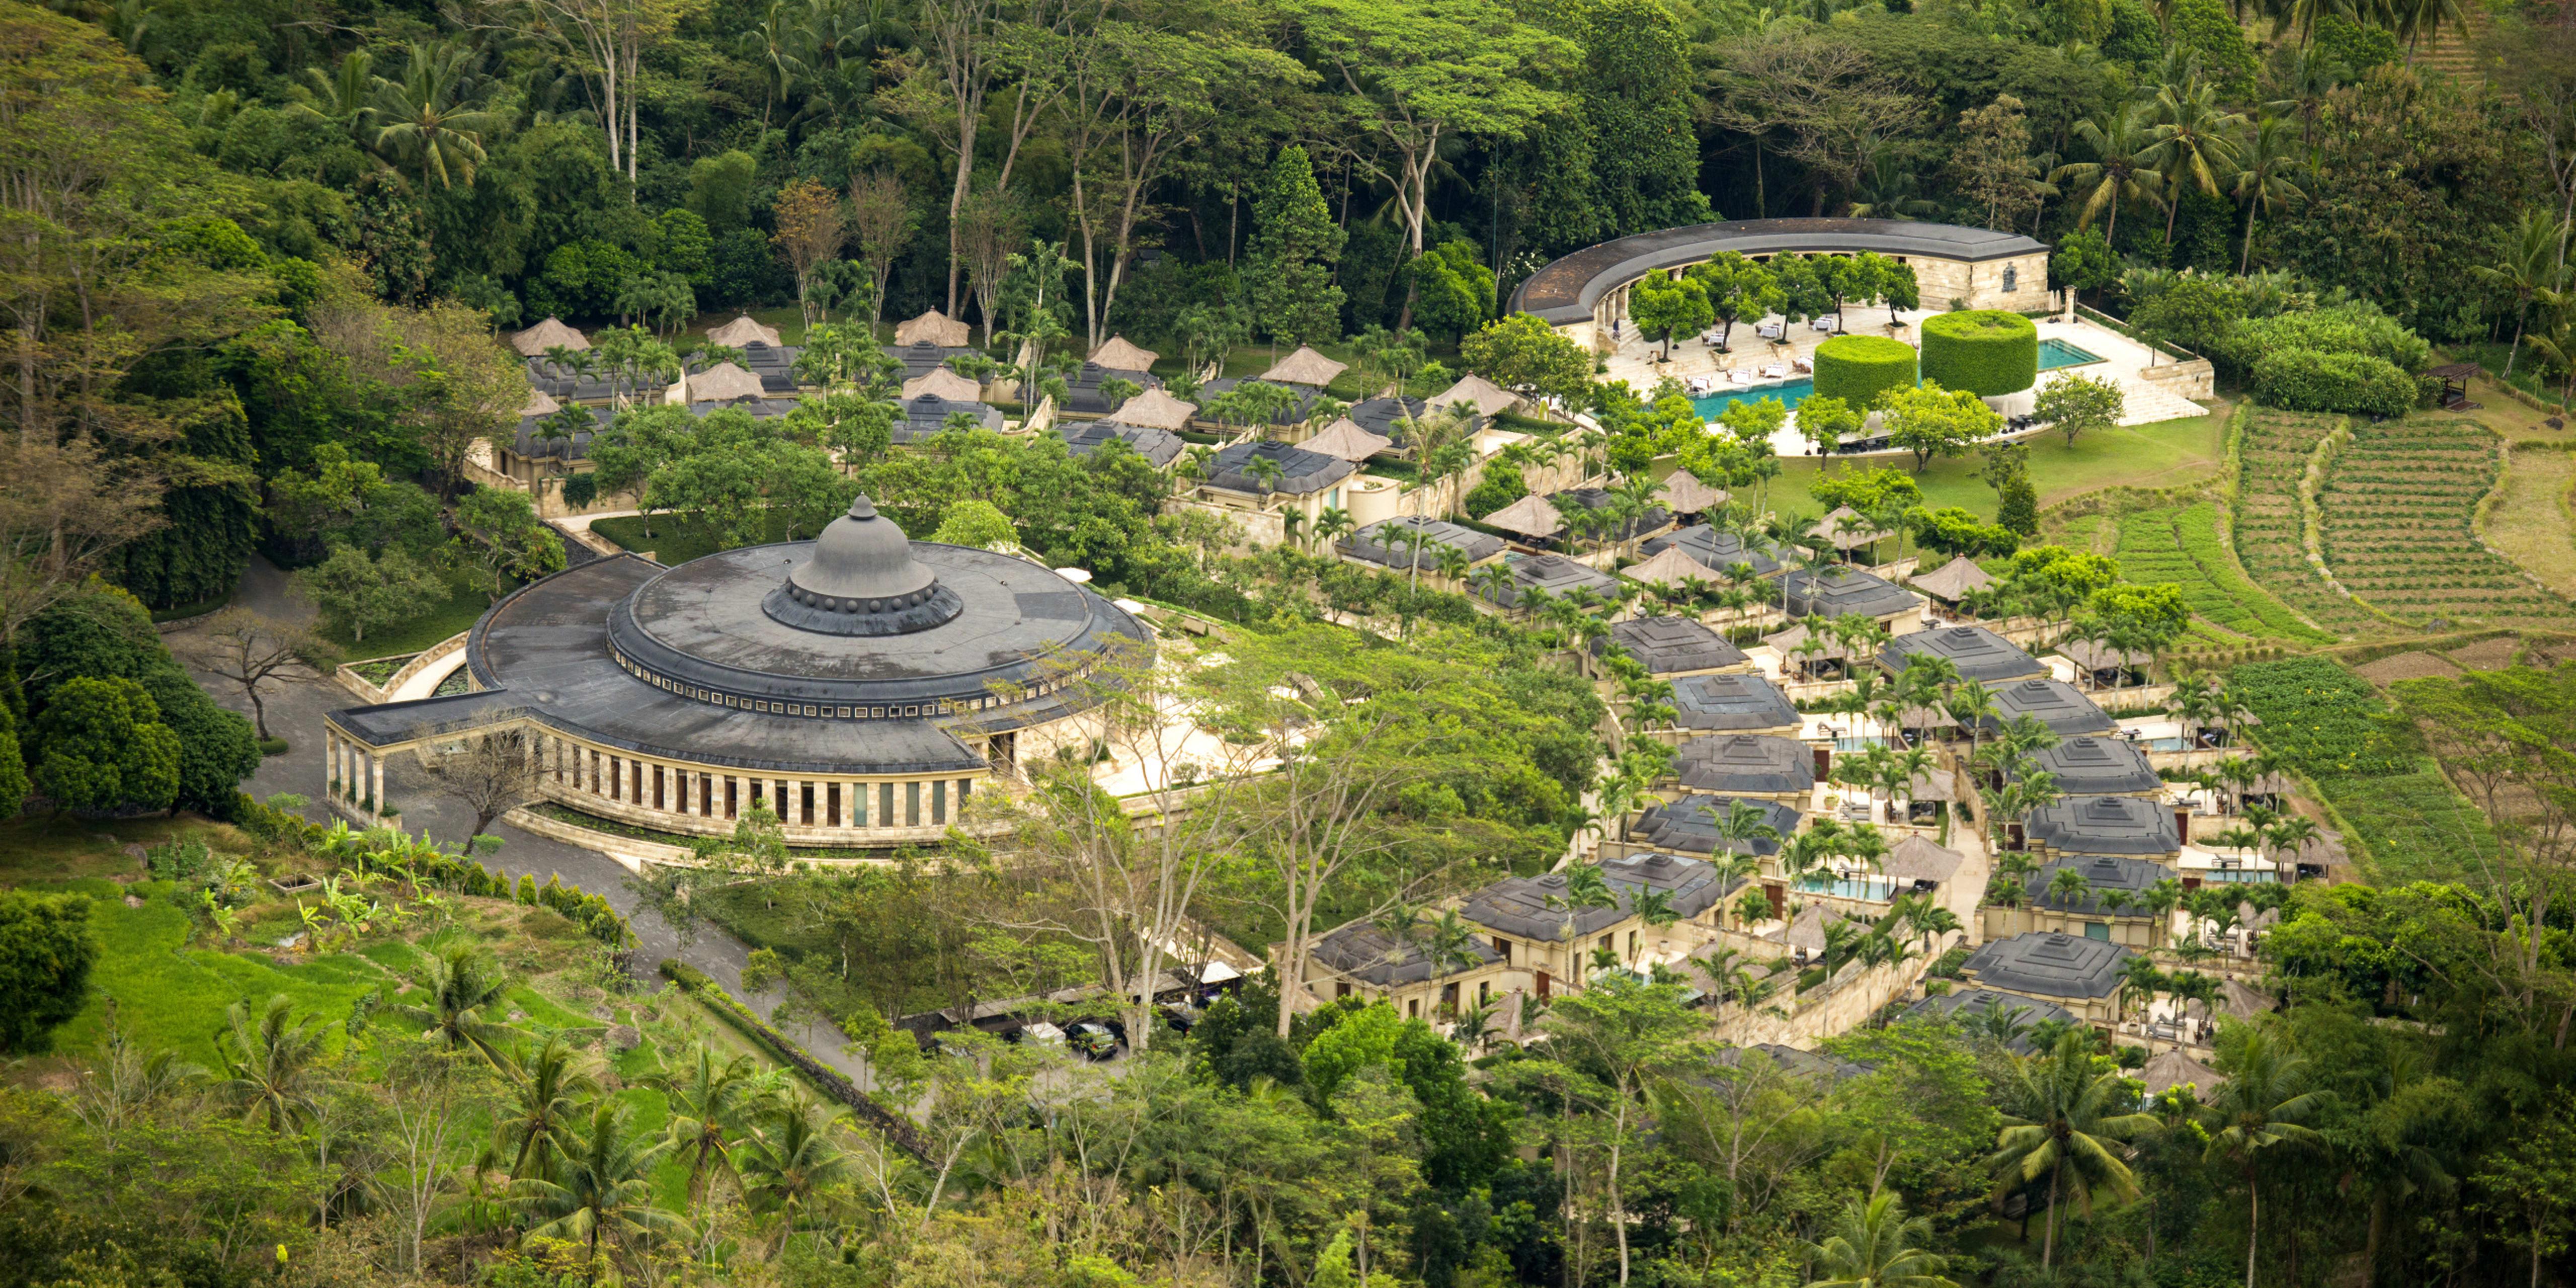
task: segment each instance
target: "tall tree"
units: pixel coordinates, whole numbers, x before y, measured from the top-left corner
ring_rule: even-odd
[[[1329,341],[1338,338],[1343,291],[1332,283],[1332,264],[1338,259],[1345,237],[1325,202],[1304,147],[1292,145],[1280,151],[1255,202],[1256,227],[1250,243],[1245,273],[1257,320],[1274,341],[1292,344]]]

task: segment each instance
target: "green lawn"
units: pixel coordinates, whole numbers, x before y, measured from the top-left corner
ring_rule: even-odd
[[[0,885],[142,874],[142,865],[124,853],[122,846],[132,843],[153,847],[175,839],[201,840],[220,851],[237,852],[251,848],[249,839],[232,827],[191,814],[112,820],[88,820],[61,813],[27,815],[0,823]]]
[[[2165,488],[2194,482],[2215,475],[2221,461],[2228,406],[2220,403],[2205,417],[2085,434],[2071,448],[2055,435],[2029,441],[2030,475],[2043,507],[2079,494],[2113,486]],[[1930,507],[1957,506],[1991,520],[1996,512],[1996,493],[1976,475],[1983,461],[1973,454],[1936,460],[1917,478]],[[1783,459],[1783,474],[1774,484],[1774,496],[1803,499],[1808,484],[1818,476],[1821,464],[1811,459]],[[1910,468],[1911,458],[1873,459],[1872,464],[1900,463]],[[1833,464],[1835,470],[1852,468],[1848,461]]]
[[[489,597],[468,585],[462,572],[450,573],[448,597],[418,618],[371,633],[363,642],[355,641],[337,627],[325,626],[323,634],[342,649],[345,655],[355,658],[374,658],[421,652],[471,627],[491,605]]]
[[[673,567],[725,549],[720,543],[714,525],[667,514],[649,516],[651,535],[646,534],[647,519],[644,515],[594,520],[592,530],[628,551],[651,552],[656,561]],[[787,523],[784,515],[772,515],[765,541],[786,541]]]

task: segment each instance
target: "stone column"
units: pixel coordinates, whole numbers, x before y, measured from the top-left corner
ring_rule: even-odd
[[[384,759],[382,752],[370,753],[371,775],[371,793],[374,803],[371,815],[375,820],[381,822],[385,814]]]
[[[327,800],[334,789],[332,785],[336,777],[339,740],[336,732],[326,725],[325,732],[326,749],[325,754],[325,794]]]

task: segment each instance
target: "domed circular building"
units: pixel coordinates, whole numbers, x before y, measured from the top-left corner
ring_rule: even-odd
[[[1091,741],[1104,688],[1151,660],[1152,634],[1130,614],[1043,566],[1007,554],[910,539],[863,496],[814,540],[738,548],[669,568],[633,554],[592,561],[518,590],[492,607],[466,639],[472,693],[334,711],[328,718],[334,792],[347,802],[381,802],[383,755],[505,729],[518,732],[538,768],[541,795],[584,812],[677,834],[724,834],[754,804],[779,812],[795,845],[890,846],[938,839],[979,782],[1025,757]]]

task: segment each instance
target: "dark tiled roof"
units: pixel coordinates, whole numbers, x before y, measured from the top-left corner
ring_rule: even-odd
[[[1424,399],[1418,398],[1376,397],[1353,404],[1346,414],[1356,423],[1376,434],[1391,439],[1399,446],[1409,446],[1412,426],[1408,422],[1424,419],[1430,411]],[[1488,422],[1484,416],[1470,417],[1467,430],[1470,434],[1482,429]]]
[[[1208,486],[1258,495],[1264,488],[1245,471],[1252,461],[1263,458],[1274,460],[1282,471],[1269,490],[1279,495],[1306,495],[1318,492],[1351,475],[1357,468],[1350,462],[1274,442],[1256,441],[1233,444],[1217,452],[1208,462]]]
[[[927,439],[943,431],[949,414],[962,414],[973,417],[982,428],[999,430],[1004,418],[999,410],[983,402],[951,401],[930,393],[900,402],[904,419],[893,427],[892,442],[906,444]]]
[[[1920,605],[1920,599],[1912,593],[1869,572],[1837,566],[1815,571],[1793,570],[1783,578],[1788,616],[1799,617],[1815,614],[1830,618],[1852,615],[1875,617],[1901,613]]]
[[[1987,628],[1972,626],[1951,626],[1919,631],[1892,639],[1881,648],[1878,659],[1881,666],[1891,673],[1901,671],[1909,658],[1918,655],[1947,659],[1955,665],[1962,678],[1993,684],[2002,681],[2047,675],[2046,668],[2028,653]]]
[[[547,439],[539,437],[538,432],[544,421],[552,417],[524,417],[520,420],[511,450],[522,458],[574,460],[586,459],[589,445],[596,434],[606,429],[614,420],[616,413],[612,407],[582,408],[592,421],[588,428],[578,429],[569,438]]]
[[[1763,820],[1784,838],[1794,833],[1801,818],[1800,811],[1775,801],[1692,794],[1673,802],[1656,804],[1644,810],[1630,829],[1630,835],[1644,843],[1684,853],[1713,854],[1719,849],[1718,820],[1726,816],[1738,801],[1762,812]],[[1781,845],[1768,839],[1758,838],[1726,844],[1730,852],[1766,855],[1776,853]]]
[[[1316,959],[1332,969],[1366,983],[1382,987],[1421,982],[1434,978],[1433,964],[1427,951],[1427,943],[1419,937],[1399,948],[1386,932],[1371,922],[1362,919],[1338,927],[1315,942],[1310,950]],[[1498,963],[1502,958],[1489,944],[1477,939],[1468,943],[1479,967]],[[1453,968],[1441,974],[1452,974],[1476,967]]]
[[[1161,388],[1162,380],[1149,372],[1106,368],[1088,361],[1067,382],[1066,410],[1081,413],[1105,414],[1115,409],[1100,387],[1111,379],[1123,380],[1145,388]]]
[[[2119,891],[2129,900],[2118,915],[2145,916],[2146,911],[2136,906],[2135,897],[2176,874],[2161,864],[2127,857],[2077,855],[2054,860],[2031,874],[2025,888],[2034,905],[2061,912],[2098,915],[2111,913],[2102,900],[2106,892]],[[2047,891],[2059,872],[2070,870],[2079,874],[2089,883],[2091,892],[2072,900],[2055,899]]]
[[[1390,535],[1408,529],[1425,534],[1431,541],[1419,554],[1425,571],[1435,569],[1439,547],[1453,548],[1463,552],[1472,564],[1502,553],[1505,543],[1499,538],[1441,520],[1424,519],[1417,516],[1402,516],[1368,525],[1336,544],[1342,554],[1399,569],[1410,569],[1414,553],[1389,543]]]
[[[1660,891],[1670,895],[1675,913],[1687,920],[1708,910],[1745,883],[1741,879],[1722,885],[1713,866],[1703,861],[1672,854],[1640,853],[1601,862],[1600,867],[1605,881],[1622,897],[1624,906],[1633,907],[1633,896],[1640,891]]]
[[[2029,841],[2063,853],[2121,855],[2177,855],[2181,841],[2172,814],[2163,804],[2131,796],[2104,795],[2066,798],[2033,811],[2024,825]]]
[[[2124,964],[2132,954],[2127,948],[2105,941],[2053,932],[2034,932],[1986,943],[1963,966],[1964,972],[1986,987],[2047,997],[2092,998],[2108,996],[2120,986]]]
[[[1152,427],[1132,426],[1113,420],[1103,419],[1086,422],[1063,422],[1057,427],[1073,456],[1086,455],[1112,440],[1123,442],[1132,450],[1145,457],[1158,468],[1168,467],[1186,451],[1185,441],[1168,431]]]
[[[1694,619],[1673,616],[1632,619],[1614,624],[1607,636],[1593,639],[1591,647],[1597,657],[1613,642],[1653,675],[1718,669],[1745,663],[1749,656],[1711,628]]]
[[[886,346],[883,351],[904,364],[906,379],[915,378],[943,365],[949,357],[978,352],[971,347],[944,347],[924,342],[905,346]]]
[[[2017,1019],[2025,1028],[2044,1022],[2073,1023],[2077,1018],[2070,1010],[2051,1002],[1978,988],[1954,988],[1951,992],[1921,1000],[1904,1012],[1904,1019],[1919,1021],[1948,1020],[1964,1027],[1991,1012],[2018,1012]],[[2005,1045],[2018,1053],[2029,1054],[2033,1048],[2027,1037],[2018,1037]]]
[[[1729,1047],[1720,1050],[1713,1057],[1717,1063],[1730,1067],[1739,1067],[1748,1055],[1756,1053],[1769,1059],[1780,1072],[1795,1077],[1840,1082],[1873,1072],[1871,1065],[1842,1060],[1821,1052],[1807,1051],[1775,1043],[1765,1043],[1743,1048]]]
[[[1568,911],[1548,907],[1548,898],[1564,898],[1567,878],[1557,872],[1535,876],[1511,878],[1486,887],[1471,895],[1461,907],[1461,916],[1482,926],[1521,938],[1542,941],[1563,940]],[[1619,907],[1582,909],[1572,912],[1574,933],[1577,939],[1623,921],[1631,915],[1623,901]]]
[[[1802,720],[1794,705],[1776,685],[1760,675],[1730,674],[1686,676],[1672,682],[1676,725],[1681,728],[1726,731],[1757,731],[1798,726]]]
[[[2125,738],[2084,736],[2069,738],[2035,756],[2037,768],[2051,775],[2060,792],[2070,796],[2105,794],[2123,795],[2158,792],[2163,784],[2142,748]]]
[[[1295,397],[1294,403],[1269,416],[1267,423],[1280,426],[1295,425],[1307,418],[1321,394],[1320,390],[1307,386],[1242,378],[1224,378],[1206,382],[1192,400],[1200,407],[1199,418],[1214,419],[1207,410],[1212,400],[1239,387],[1263,385],[1282,390]]]
[[[1558,555],[1543,554],[1509,559],[1506,565],[1511,574],[1511,581],[1490,595],[1481,589],[1477,593],[1495,599],[1505,607],[1518,606],[1523,590],[1535,587],[1552,596],[1561,596],[1583,587],[1606,597],[1617,588],[1617,578],[1584,564]]]
[[[1587,511],[1599,511],[1615,506],[1617,499],[1608,490],[1599,488],[1576,488],[1553,494],[1550,498],[1552,505],[1568,500]],[[1637,516],[1623,524],[1615,533],[1616,539],[1624,540],[1662,528],[1671,522],[1671,517],[1661,506],[1650,506]]]
[[[1918,256],[1971,263],[2047,252],[2046,245],[2019,234],[1952,225],[1879,219],[1791,218],[1746,220],[1701,224],[1636,234],[1587,247],[1545,265],[1520,284],[1511,300],[1512,311],[1533,313],[1551,326],[1588,321],[1601,296],[1652,271],[1703,262],[1724,251],[1755,255],[1789,252],[1876,252],[1892,256]]]
[[[1790,738],[1738,734],[1705,736],[1683,744],[1674,758],[1681,786],[1705,792],[1772,794],[1808,791],[1815,783],[1813,751],[1805,744]]]
[[[2082,693],[2064,682],[2051,679],[2028,679],[1996,687],[1993,693],[1996,711],[1983,722],[1990,728],[1998,728],[2025,714],[2032,716],[2062,738],[2091,734],[2108,734],[2115,731],[2118,724]]]
[[[1701,523],[1648,538],[1639,548],[1644,555],[1651,556],[1670,546],[1680,546],[1686,554],[1714,571],[1722,573],[1736,563],[1750,564],[1757,575],[1769,576],[1779,572],[1781,547],[1774,544],[1747,544],[1738,536]]]

